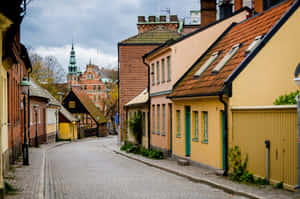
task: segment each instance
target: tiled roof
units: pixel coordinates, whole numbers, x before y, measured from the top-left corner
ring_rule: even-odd
[[[173,92],[168,96],[171,97],[205,96],[216,95],[221,92],[225,81],[233,72],[246,58],[245,51],[251,44],[257,36],[264,35],[270,31],[271,29],[287,11],[290,7],[294,0],[288,0],[272,8],[249,19],[233,26],[227,30],[228,32],[224,35],[203,55],[199,59],[180,80],[176,83]],[[225,65],[217,74],[212,74],[212,71],[215,67],[235,44],[243,44],[238,51]],[[194,75],[199,69],[214,52],[222,52],[220,56],[205,70],[199,78],[194,77]]]
[[[136,35],[120,42],[119,44],[161,44],[165,42],[170,39],[176,39],[182,36],[180,33],[173,31],[168,29],[163,26],[157,26],[157,27],[152,29]]]
[[[65,118],[71,122],[76,122],[77,120],[70,112],[61,105],[60,112]]]
[[[99,122],[99,124],[107,122],[106,121],[106,120],[103,114],[102,114],[91,100],[81,88],[74,87],[73,86],[72,91],[77,97],[82,104],[89,113],[93,119]],[[97,117],[99,117],[99,120],[97,120]]]
[[[29,86],[30,92],[30,96],[43,98],[46,99],[50,100],[49,96],[45,90],[38,85],[38,84],[31,80],[30,81],[30,88]]]
[[[131,106],[135,105],[144,104],[148,101],[148,92],[147,90],[149,89],[146,89],[144,90],[138,95],[126,104],[125,106]]]

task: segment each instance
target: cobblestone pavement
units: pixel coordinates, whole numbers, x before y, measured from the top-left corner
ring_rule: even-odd
[[[21,160],[16,163],[16,164],[12,166],[10,170],[6,176],[5,181],[17,188],[17,193],[14,195],[7,195],[6,198],[9,199],[39,199],[39,195],[41,178],[40,177],[43,165],[42,163],[43,159],[43,154],[49,146],[43,145],[39,148],[30,148],[29,151],[30,165],[28,166],[23,166]]]
[[[199,183],[194,183],[186,179],[155,168],[150,167],[136,161],[128,159],[114,153],[113,150],[116,147],[112,138],[102,138],[98,139],[92,139],[76,142],[58,147],[48,150],[46,158],[46,186],[45,199],[93,199],[97,198],[102,199],[164,199],[170,198],[175,199],[182,199],[186,198],[191,199],[195,198],[199,199],[226,198],[244,198],[227,194],[221,190]]]

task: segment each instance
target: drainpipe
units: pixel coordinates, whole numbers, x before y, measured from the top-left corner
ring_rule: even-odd
[[[267,184],[269,184],[269,178],[270,174],[269,176],[270,172],[269,174],[270,168],[270,141],[268,140],[265,141],[266,148],[267,152],[266,150],[266,176]]]
[[[148,149],[152,148],[151,147],[151,142],[150,138],[151,140],[150,125],[151,125],[150,122],[150,115],[151,105],[150,90],[150,68],[149,63],[148,65],[145,61],[145,57],[143,57],[143,63],[147,66],[148,72],[148,86],[147,91],[148,89],[148,126],[147,131],[148,129],[147,135],[148,133]]]
[[[228,105],[223,98],[223,93],[222,91],[219,95],[219,98],[220,102],[224,104],[224,109],[225,121],[225,125],[224,130],[225,138],[224,143],[225,141],[225,147],[224,151],[225,157],[224,174],[222,175],[227,176],[228,170]]]
[[[298,177],[297,184],[295,188],[295,189],[299,189],[300,187],[300,104],[299,95],[296,96],[297,106],[297,124],[298,130],[297,135],[298,133],[297,142],[297,149],[298,147],[297,154],[298,154],[297,156],[298,160],[297,169]]]

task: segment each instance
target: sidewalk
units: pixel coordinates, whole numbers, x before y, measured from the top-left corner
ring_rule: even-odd
[[[260,199],[272,199],[276,198],[281,199],[300,199],[300,193],[295,193],[288,191],[280,189],[276,189],[270,186],[261,186],[234,182],[225,177],[215,175],[215,172],[205,168],[201,168],[197,166],[182,166],[178,165],[176,161],[171,159],[157,160],[149,159],[142,156],[124,152],[114,147],[114,152],[118,154],[126,157],[143,163],[149,166],[161,169],[166,171],[186,178],[194,182],[207,184],[214,187],[224,190],[226,192],[251,198]]]
[[[11,166],[11,168],[4,180],[10,184],[17,189],[17,193],[12,195],[6,195],[5,198],[8,199],[44,199],[44,164],[46,151],[51,148],[58,146],[66,142],[60,142],[60,143],[45,145],[41,145],[40,148],[30,148],[29,151],[30,166],[23,166],[22,160]]]

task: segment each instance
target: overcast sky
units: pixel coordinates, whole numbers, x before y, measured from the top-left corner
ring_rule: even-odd
[[[76,55],[78,65],[83,70],[90,59],[95,64],[106,67],[117,67],[117,43],[131,36],[137,34],[137,16],[142,15],[159,15],[159,9],[171,8],[171,14],[178,14],[179,18],[189,16],[189,10],[199,8],[199,0],[160,0],[160,7],[159,0],[64,0],[33,0],[28,7],[27,12],[22,24],[22,42],[28,47],[42,56],[52,55],[56,56],[61,64],[67,69],[72,40],[74,40]]]

